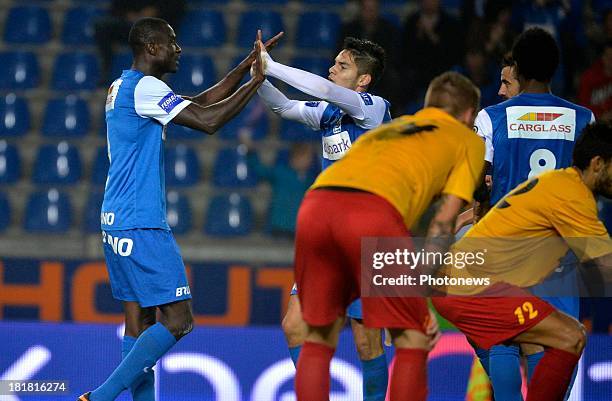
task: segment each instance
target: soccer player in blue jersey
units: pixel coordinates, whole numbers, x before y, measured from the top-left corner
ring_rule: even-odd
[[[491,165],[491,191],[489,204],[493,205],[517,185],[548,170],[569,167],[575,142],[586,125],[594,121],[593,112],[553,95],[550,90],[550,83],[559,62],[559,51],[554,38],[542,29],[532,28],[520,35],[513,48],[514,71],[518,79],[520,94],[502,103],[485,108],[478,115],[475,123],[477,132],[485,138],[486,146],[485,160]],[[490,376],[496,401],[522,401],[519,353],[519,347],[494,346],[489,351],[477,349],[477,353]],[[558,309],[578,319],[578,299],[569,297],[543,297]],[[525,348],[528,364],[528,376],[532,374],[543,353],[543,348]],[[566,274],[567,286],[573,286],[571,274]],[[476,218],[488,209],[480,205]],[[535,294],[541,295],[536,287]]]
[[[166,212],[163,150],[167,123],[172,122],[211,134],[238,113],[255,93],[264,80],[260,54],[261,42],[257,41],[253,52],[216,85],[192,98],[181,97],[173,92],[161,79],[164,74],[177,71],[181,52],[173,30],[163,19],[145,18],[134,23],[129,34],[129,44],[133,53],[133,65],[115,80],[109,89],[105,107],[106,113],[108,153],[110,163],[101,215],[102,238],[107,266],[114,298],[123,301],[125,316],[125,334],[122,345],[122,362],[100,387],[79,397],[79,401],[112,401],[124,390],[130,388],[134,401],[154,401],[154,375],[152,367],[177,341],[192,330],[193,322],[190,290],[181,256],[166,220]],[[251,80],[236,90],[241,79],[252,67],[253,73]],[[278,36],[267,43],[272,46],[278,40]],[[155,319],[159,309],[160,320]]]
[[[384,50],[373,42],[349,37],[345,39],[342,51],[337,55],[326,79],[311,73],[284,65],[274,61],[265,52],[264,56],[267,75],[278,79],[321,101],[304,101],[290,100],[266,79],[257,93],[275,113],[286,119],[297,121],[316,131],[322,138],[322,168],[324,169],[344,156],[356,139],[365,132],[391,120],[388,101],[367,92],[381,76],[384,70]],[[357,300],[348,307],[347,314],[350,318],[356,345],[362,364],[364,401],[381,401],[385,399],[388,377],[388,370],[380,330],[366,328],[362,322],[361,300]],[[306,326],[301,314],[297,291],[294,287],[282,326],[286,336],[292,361],[297,364],[298,356],[306,335]]]

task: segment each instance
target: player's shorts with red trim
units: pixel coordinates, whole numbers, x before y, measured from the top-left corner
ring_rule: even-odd
[[[464,333],[469,340],[481,348],[488,349],[494,345],[506,343],[521,333],[533,327],[553,312],[555,308],[540,298],[531,296],[523,297],[432,297],[432,303],[439,313]]]
[[[300,292],[300,298],[304,320],[309,324],[315,326],[324,326],[332,323],[340,316],[344,316],[347,306],[360,295],[361,265],[361,237],[406,237],[410,235],[399,212],[386,199],[370,193],[354,190],[319,188],[307,193],[298,213],[294,264],[296,281]],[[399,298],[363,297],[363,318],[366,326],[377,327],[417,329],[424,332],[428,322],[429,314],[425,298]]]

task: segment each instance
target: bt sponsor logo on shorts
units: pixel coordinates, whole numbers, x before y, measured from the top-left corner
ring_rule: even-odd
[[[116,215],[112,212],[102,212],[101,215],[101,224],[110,226],[114,224],[115,216]]]
[[[184,295],[190,295],[190,288],[189,286],[185,286],[183,287],[178,287],[176,290],[176,297],[180,297]]]
[[[102,242],[110,245],[114,253],[120,256],[130,256],[132,252],[133,248],[133,240],[128,238],[122,238],[114,237],[102,230]]]

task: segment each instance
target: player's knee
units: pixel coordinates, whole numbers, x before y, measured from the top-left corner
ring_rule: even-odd
[[[193,318],[191,314],[190,314],[183,318],[172,323],[168,328],[168,329],[177,340],[178,340],[188,334],[193,330]]]
[[[282,328],[290,347],[300,345],[304,340],[305,334],[305,330],[304,323],[302,320],[301,315],[288,311],[288,312],[283,319],[281,324]]]
[[[379,330],[364,329],[359,333],[355,333],[354,338],[355,343],[358,354],[361,360],[370,360],[375,358],[381,355],[384,351],[382,345],[382,341]]]

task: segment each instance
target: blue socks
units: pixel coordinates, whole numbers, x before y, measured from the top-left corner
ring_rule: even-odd
[[[521,392],[522,382],[522,378],[520,372],[520,351],[518,346],[498,346],[491,347],[489,354],[489,374],[493,388],[494,396],[496,401],[523,401]]]
[[[290,355],[295,367],[297,367],[299,356],[302,346],[298,346],[294,347],[290,347],[288,348]]]
[[[537,365],[544,354],[544,352],[534,354],[526,356],[527,360],[527,372],[528,382],[530,382],[533,374]]]
[[[363,375],[363,401],[384,401],[386,396],[387,387],[389,378],[387,361],[385,353],[371,360],[361,360]]]
[[[148,372],[154,365],[177,341],[174,337],[161,323],[157,323],[143,332],[137,340],[129,353],[106,381],[99,387],[91,393],[90,401],[114,401],[117,396],[124,390],[132,386],[136,379],[144,373]]]
[[[475,352],[481,363],[487,375],[490,379],[490,374],[489,363],[490,357],[489,350],[487,350],[479,348],[474,347],[475,351]]]
[[[130,386],[133,401],[155,401],[155,381],[153,368],[136,379],[134,383]],[[124,336],[122,343],[122,360],[125,359],[133,347],[137,340],[136,338],[129,336]]]

